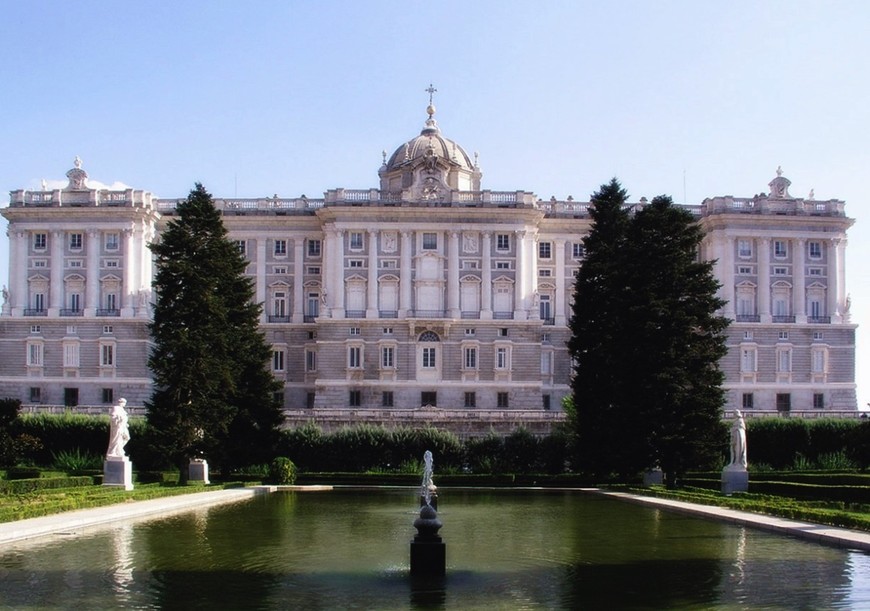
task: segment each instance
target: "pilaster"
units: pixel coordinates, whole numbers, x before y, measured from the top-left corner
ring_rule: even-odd
[[[378,298],[378,257],[377,253],[378,245],[378,230],[370,230],[368,233],[368,263],[367,286],[367,318],[377,318],[379,315]]]
[[[492,320],[492,263],[491,256],[492,246],[491,242],[492,234],[489,230],[481,233],[482,253],[483,253],[481,274],[482,279],[481,286],[481,311],[480,316],[481,320]]]
[[[100,261],[99,257],[100,247],[100,232],[95,229],[91,229],[86,232],[87,245],[86,276],[86,289],[84,311],[84,316],[94,316],[100,307]]]
[[[459,232],[455,231],[450,231],[448,239],[447,299],[448,317],[456,319],[461,317],[459,292],[460,290],[459,281]]]
[[[792,272],[793,282],[793,308],[796,323],[807,323],[805,276],[806,268],[805,264],[806,248],[806,239],[796,239],[794,245],[794,259]]]
[[[565,326],[567,323],[565,312],[566,312],[565,263],[565,257],[566,239],[554,239],[555,251],[555,287],[554,322],[556,326]]]
[[[758,241],[758,302],[760,322],[768,324],[772,322],[770,304],[771,291],[770,280],[770,238],[763,238]]]
[[[51,265],[49,296],[48,316],[58,316],[63,305],[63,291],[64,241],[65,235],[63,231],[56,230],[51,232],[50,257],[50,267]]]
[[[293,238],[294,248],[293,275],[293,293],[292,320],[294,324],[301,324],[304,320],[304,245],[305,239],[301,236],[297,236]]]
[[[411,299],[412,293],[412,232],[410,231],[401,231],[400,297],[400,305],[399,318],[406,318],[409,310],[413,308]]]

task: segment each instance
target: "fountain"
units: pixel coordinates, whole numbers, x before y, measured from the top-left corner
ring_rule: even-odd
[[[424,452],[424,469],[421,487],[421,507],[419,516],[413,523],[418,532],[411,543],[410,558],[410,572],[412,577],[436,577],[446,575],[446,546],[438,532],[443,525],[437,514],[437,491],[432,479],[433,473],[433,457],[431,451]]]

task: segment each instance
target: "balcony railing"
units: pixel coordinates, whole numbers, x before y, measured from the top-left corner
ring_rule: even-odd
[[[760,315],[738,314],[735,318],[736,322],[752,323],[756,323],[760,322]]]
[[[304,315],[303,318],[303,322],[306,323],[312,323],[316,322],[316,318],[319,316],[315,314],[312,315]]]
[[[379,310],[379,318],[398,318],[398,310]]]
[[[268,318],[268,322],[273,323],[288,323],[291,321],[291,317],[287,316],[269,315]]]
[[[513,312],[493,312],[493,319],[498,320],[512,320],[514,317]]]
[[[795,323],[795,316],[772,316],[772,323]]]
[[[542,318],[543,325],[550,326],[554,326],[555,324],[555,318],[544,318],[543,320]]]
[[[347,318],[353,318],[357,319],[362,318],[366,318],[366,310],[346,310],[345,314]]]
[[[113,308],[107,309],[96,309],[96,316],[111,317],[116,317],[120,316],[120,310]]]
[[[28,308],[24,310],[24,316],[47,316],[47,310],[44,309]]]
[[[418,318],[446,318],[446,310],[409,310],[409,317]]]
[[[808,317],[807,321],[810,323],[827,324],[831,323],[831,316],[815,316],[813,317]]]
[[[60,309],[60,316],[67,317],[79,317],[83,316],[83,311],[80,309]]]
[[[478,311],[462,311],[461,314],[461,318],[464,319],[479,319],[480,317],[480,312]]]

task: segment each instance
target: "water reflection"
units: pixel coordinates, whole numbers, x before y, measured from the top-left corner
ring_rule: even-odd
[[[578,493],[442,490],[440,512],[447,549],[448,575],[440,580],[411,580],[408,561],[417,490],[382,493],[340,491],[318,494],[276,494],[242,503],[105,529],[74,537],[12,547],[0,551],[0,607],[23,608],[277,609],[296,608],[336,609],[353,607],[386,609],[547,608],[867,608],[870,604],[870,557],[864,554],[820,546],[756,531]]]

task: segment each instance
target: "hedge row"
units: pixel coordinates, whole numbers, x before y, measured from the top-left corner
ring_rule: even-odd
[[[752,418],[747,421],[747,445],[750,464],[766,464],[774,468],[785,468],[793,466],[799,455],[812,462],[818,461],[821,456],[843,452],[862,469],[870,466],[870,421],[853,419],[818,419],[808,420],[796,418]]]
[[[11,480],[0,480],[0,493],[7,494],[24,494],[37,491],[64,488],[70,488],[95,485],[93,476],[73,476],[71,477],[39,478]]]

